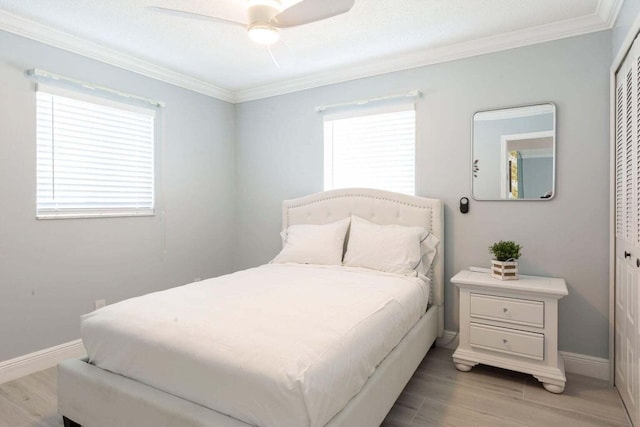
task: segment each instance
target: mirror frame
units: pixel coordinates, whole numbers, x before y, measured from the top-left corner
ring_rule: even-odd
[[[548,101],[510,106],[475,111],[471,117],[471,148],[470,155],[471,177],[471,196],[473,200],[478,201],[518,202],[545,201],[550,201],[556,197],[556,176],[557,154],[557,107],[555,103]],[[520,108],[541,106],[548,105],[552,107],[553,111],[553,144],[552,151],[553,155],[552,162],[552,193],[550,197],[546,198],[525,198],[521,199],[495,198],[478,198],[474,193],[474,177],[473,173],[474,153],[475,124],[475,116],[480,113],[493,112]]]

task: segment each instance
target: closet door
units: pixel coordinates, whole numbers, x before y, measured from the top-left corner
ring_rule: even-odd
[[[640,230],[638,213],[640,209],[640,140],[638,131],[640,123],[639,105],[640,101],[640,59],[638,42],[634,42],[628,56],[616,75],[615,112],[615,131],[616,227],[616,267],[615,278],[616,282],[615,321],[615,382],[634,424],[640,426],[639,383],[638,332],[637,318],[638,306],[638,290],[640,274]]]

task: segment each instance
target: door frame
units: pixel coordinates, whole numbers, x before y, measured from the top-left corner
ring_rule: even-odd
[[[616,265],[616,237],[615,222],[616,208],[615,175],[616,171],[615,156],[615,115],[616,83],[615,79],[616,73],[621,66],[631,48],[634,41],[640,34],[640,13],[635,19],[629,30],[621,47],[614,60],[610,69],[610,133],[609,137],[610,157],[610,207],[609,234],[610,238],[609,247],[609,381],[611,385],[615,385],[615,305],[616,285],[615,281]]]
[[[533,139],[551,138],[552,155],[555,171],[555,130],[550,131],[540,131],[516,134],[501,135],[501,141],[500,168],[501,170],[500,175],[501,199],[507,199],[510,175],[508,169],[509,154],[510,150],[508,147],[511,142]],[[555,189],[555,174],[552,178],[552,188]]]

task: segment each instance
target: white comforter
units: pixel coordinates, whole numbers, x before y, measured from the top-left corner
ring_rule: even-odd
[[[430,286],[419,278],[380,273],[356,268],[272,264],[124,301],[85,315],[82,319],[82,337],[91,362],[104,369],[117,373],[236,418],[249,424],[267,427],[308,427],[323,426],[357,394],[376,367],[397,344],[426,310]]]

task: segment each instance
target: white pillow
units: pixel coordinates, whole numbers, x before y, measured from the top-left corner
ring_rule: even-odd
[[[378,225],[356,216],[352,216],[347,251],[344,258],[344,265],[358,267],[362,267],[399,274],[426,274],[435,256],[435,247],[439,241],[422,227],[410,227],[398,225]],[[425,254],[422,247],[426,242],[425,248],[430,248],[429,253]]]
[[[439,240],[436,236],[429,232],[421,239],[421,245],[422,257],[421,262],[416,270],[421,274],[426,276],[437,254],[437,247],[439,243]]]
[[[289,226],[282,234],[283,240],[283,250],[270,262],[275,263],[282,263],[291,262],[305,264],[341,265],[346,233],[350,223],[350,218],[346,218],[332,223],[321,225],[305,224]]]

